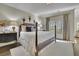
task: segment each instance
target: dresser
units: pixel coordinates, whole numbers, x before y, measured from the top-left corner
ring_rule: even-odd
[[[8,42],[12,41],[17,40],[17,33],[15,32],[11,33],[0,33],[0,43]]]

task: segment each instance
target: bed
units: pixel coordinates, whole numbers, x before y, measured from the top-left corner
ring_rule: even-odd
[[[19,31],[20,34],[19,34],[20,36],[19,36],[19,39],[18,42],[20,42],[27,52],[26,53],[28,52],[31,56],[35,56],[35,55],[38,56],[38,55],[50,55],[51,56],[51,55],[64,55],[65,56],[65,55],[73,55],[73,47],[72,47],[72,43],[69,44],[66,43],[66,44],[63,43],[63,44],[62,43],[56,43],[56,31],[55,31],[55,34],[52,33],[52,32],[49,32],[49,31],[38,31],[38,29],[37,29],[37,24],[36,24],[36,31],[33,31],[33,32],[22,32],[22,31]],[[54,48],[56,46],[56,48]],[[58,50],[59,48],[60,50]],[[57,51],[59,51],[59,53]],[[63,53],[60,52],[63,52]],[[47,52],[47,51],[49,51]],[[65,53],[63,54],[63,53]],[[61,48],[62,47],[62,48]],[[67,47],[67,48],[66,47]],[[55,52],[54,52],[55,51]],[[57,53],[57,54],[56,54]],[[61,54],[60,53],[61,53]],[[70,54],[69,54],[70,53]]]
[[[61,42],[57,40],[57,42],[55,43],[53,42],[48,45],[40,51],[39,50],[38,56],[74,56],[73,47],[72,43],[66,43],[66,41],[62,42]],[[14,56],[33,56],[31,55],[30,55],[28,51],[25,50],[23,46],[20,46],[10,49],[11,55]]]
[[[32,55],[38,55],[38,52],[39,48],[42,49],[42,48],[39,47],[43,46],[42,47],[46,46],[46,44],[44,45],[42,44],[46,42],[44,41],[50,40],[50,42],[49,43],[55,40],[56,39],[52,39],[54,38],[54,34],[50,32],[46,31],[38,31],[38,27],[37,29],[38,25],[36,22],[35,25],[34,28],[35,26],[35,31],[33,31],[29,32],[31,31],[26,32],[28,31],[23,31],[21,30],[21,26],[18,28],[20,28],[19,31],[19,35],[18,33],[19,37],[19,40],[18,40],[26,50],[28,52],[29,50],[29,54]],[[32,26],[33,28],[33,23]],[[27,26],[26,24],[25,26]],[[31,25],[31,24],[30,23],[30,25]],[[25,29],[26,29],[26,28],[25,27]],[[47,44],[48,44],[48,43],[47,42]]]
[[[35,45],[35,40],[36,36],[35,38],[35,32],[20,32],[20,36],[19,41],[27,51],[29,51],[31,55],[34,55]],[[38,31],[38,45],[42,44],[44,42],[49,39],[55,40],[51,38],[55,37],[54,36],[53,33],[46,31]]]

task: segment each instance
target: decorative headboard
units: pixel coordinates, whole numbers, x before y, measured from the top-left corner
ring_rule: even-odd
[[[32,31],[32,27],[35,27],[35,25],[31,23],[24,23],[26,24],[21,24],[19,27],[19,36],[20,38],[20,33],[22,30],[22,26],[25,26],[25,32],[31,32]]]
[[[27,24],[21,24],[19,27],[19,36],[20,38],[20,33],[22,29],[21,28],[22,25],[26,26],[26,30],[27,32],[27,27],[34,26],[36,30],[35,31],[35,46],[36,50],[35,54],[37,57],[38,53],[38,23],[36,22],[35,24],[31,24],[25,23]]]

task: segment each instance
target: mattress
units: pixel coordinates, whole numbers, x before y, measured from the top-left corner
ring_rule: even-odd
[[[45,41],[54,37],[54,34],[50,32],[46,31],[38,31],[38,44],[39,44]],[[20,34],[20,38],[28,41],[29,40],[35,40],[35,32],[21,32]]]
[[[19,41],[24,47],[27,51],[30,51],[28,52],[32,55],[34,55],[35,51],[35,32],[20,32],[20,36]],[[38,31],[38,44],[42,43],[47,40],[52,38],[53,36],[54,38],[54,34],[50,32],[46,31]]]

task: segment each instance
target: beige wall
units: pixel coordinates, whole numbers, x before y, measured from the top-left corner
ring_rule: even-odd
[[[42,29],[46,30],[46,18],[44,17],[39,17],[39,20],[42,22],[39,24],[42,24]]]
[[[68,10],[70,11],[66,11],[62,12],[62,10],[59,14],[58,12],[58,15],[69,14],[68,18],[69,26],[69,30],[68,28],[69,32],[68,30],[70,36],[70,40],[75,39],[73,38],[74,36],[74,10]],[[42,24],[45,25],[46,24],[46,17],[40,16],[39,19],[40,19]],[[55,14],[54,16],[56,16]],[[56,14],[57,14],[57,13],[56,12]],[[50,15],[50,17],[51,17],[51,16]],[[45,26],[45,27],[46,27],[47,26]]]
[[[74,28],[75,30],[74,25],[74,19],[75,21],[74,16],[74,10],[72,10],[69,14],[68,18],[69,26],[70,31],[69,32],[70,36],[70,40],[74,40]]]
[[[75,24],[74,27],[75,28],[74,31],[75,34],[73,35],[76,35],[77,28],[77,24],[79,21],[79,7],[77,8],[75,8],[74,15],[74,20],[75,18],[74,23]]]
[[[0,20],[13,20],[18,21],[19,24],[20,22],[21,21],[24,16],[28,22],[28,17],[31,16],[32,16],[32,20],[33,19],[33,15],[27,12],[22,11],[15,8],[11,7],[1,4],[0,5]]]

